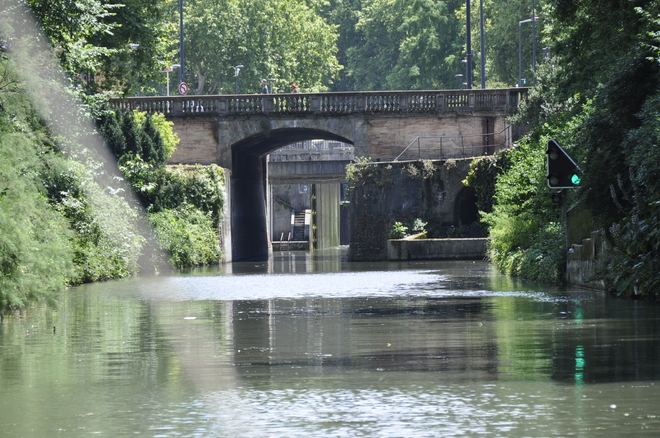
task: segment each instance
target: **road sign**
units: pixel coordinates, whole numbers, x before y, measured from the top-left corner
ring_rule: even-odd
[[[179,93],[182,95],[186,95],[189,89],[188,85],[184,82],[181,82],[179,86]]]

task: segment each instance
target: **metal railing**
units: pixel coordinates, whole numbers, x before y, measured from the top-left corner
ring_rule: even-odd
[[[407,153],[412,152],[413,155],[416,146],[417,152],[416,157],[411,157],[407,159],[431,159],[464,158],[474,157],[484,155],[491,155],[500,150],[510,147],[513,140],[511,130],[513,126],[509,125],[500,132],[473,135],[455,136],[419,136],[412,141],[393,161],[398,161]]]
[[[505,88],[507,89],[416,91],[348,92],[324,93],[309,93],[257,95],[179,96],[114,98],[110,102],[118,109],[137,109],[151,113],[162,113],[173,116],[210,114],[224,116],[263,114],[298,115],[313,114],[344,115],[356,113],[372,114],[425,113],[494,111],[500,112],[513,113],[527,94],[527,88]]]

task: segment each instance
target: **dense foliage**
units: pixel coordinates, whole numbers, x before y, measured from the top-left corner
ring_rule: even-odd
[[[566,194],[568,212],[588,212],[594,232],[599,229],[609,248],[599,257],[601,264],[597,277],[603,280],[609,289],[619,294],[657,297],[660,292],[659,217],[660,193],[658,189],[660,124],[660,66],[659,61],[660,1],[584,1],[554,0],[545,9],[546,33],[543,45],[548,47],[554,57],[539,68],[538,86],[531,90],[527,104],[513,122],[530,125],[531,131],[495,176],[495,204],[491,213],[483,215],[491,227],[493,259],[503,271],[539,279],[537,272],[552,273],[545,279],[559,281],[567,245],[557,211],[550,201],[550,190],[545,187],[544,148],[548,138],[556,138],[579,163],[584,174],[579,188]]]
[[[150,234],[142,225],[139,210],[121,186],[81,143],[67,154],[62,152],[60,140],[47,129],[18,78],[13,62],[3,57],[0,64],[0,311],[21,307],[32,301],[45,300],[54,303],[59,292],[71,284],[125,277],[158,263],[160,255],[149,246]],[[160,116],[147,116],[143,113],[115,115],[106,112],[104,119],[110,124],[118,119],[127,120],[123,125],[135,137],[118,156],[126,168],[128,179],[140,192],[139,198],[151,213],[156,236],[175,266],[185,266],[218,262],[221,253],[218,247],[217,228],[223,205],[224,175],[220,168],[196,166],[165,168],[164,163],[178,140],[172,135],[171,126]],[[108,130],[103,123],[100,131],[125,139],[124,132]],[[141,163],[143,181],[136,177],[134,162]],[[151,148],[134,149],[140,142],[134,139],[142,138]],[[83,158],[76,162],[70,157]]]
[[[536,280],[550,282],[561,281],[565,263],[564,231],[560,221],[561,209],[551,201],[545,180],[544,152],[538,142],[524,142],[507,153],[505,158],[500,160],[500,172],[496,172],[493,205],[485,204],[483,194],[489,192],[492,186],[484,181],[492,180],[493,167],[488,167],[482,177],[483,185],[475,185],[482,213],[483,219],[489,226],[491,241],[489,252],[491,260],[504,272],[511,275],[522,276]],[[485,212],[489,207],[493,210],[489,213]],[[488,163],[498,161],[492,160],[484,161]]]
[[[93,93],[105,90],[136,93],[147,84],[161,79],[164,67],[169,64],[167,59],[172,57],[176,39],[176,21],[169,0],[83,0],[24,0],[31,8],[56,51],[62,66],[76,86]],[[9,0],[2,1],[11,4]]]
[[[186,30],[186,62],[194,73],[197,94],[226,94],[235,92],[236,80],[234,66],[243,65],[238,78],[241,93],[257,93],[261,91],[260,80],[265,78],[272,79],[273,91],[289,92],[291,82],[299,83],[302,91],[319,91],[325,89],[340,70],[336,57],[336,34],[334,26],[328,24],[319,14],[316,2],[292,0],[254,0],[249,2],[238,0],[208,0],[202,1],[186,2],[185,12]]]
[[[99,122],[99,130],[106,139],[106,143],[116,156],[120,169],[127,179],[150,218],[157,239],[162,249],[167,252],[170,263],[177,267],[193,266],[218,262],[222,254],[219,247],[217,231],[224,203],[224,172],[216,165],[203,166],[165,165],[179,139],[172,133],[172,123],[165,120],[161,114],[149,115],[142,112],[125,111],[121,112],[106,112]]]
[[[234,93],[238,82],[240,93],[258,93],[260,78],[274,79],[272,88],[277,92],[289,92],[291,82],[298,82],[301,91],[460,88],[465,79],[466,33],[465,0],[331,0],[327,1],[279,0],[237,1],[195,0],[184,2],[183,19],[184,23],[185,79],[196,94]],[[87,92],[98,93],[109,90],[135,95],[167,93],[165,69],[179,63],[179,6],[177,1],[113,0],[24,0],[36,14],[73,83]],[[531,3],[527,0],[484,0],[486,73],[488,86],[515,85],[518,80],[518,49],[522,58],[523,76],[532,82],[532,28],[540,36],[545,25],[541,11],[546,1],[536,0],[536,14],[542,17],[532,25],[518,23],[532,16]],[[481,56],[479,5],[472,3],[471,29],[475,87],[479,84]],[[176,66],[170,73],[170,80],[177,85],[180,76]],[[236,79],[235,65],[244,65]],[[538,49],[537,61],[548,53]]]
[[[87,107],[79,111],[63,111],[49,96],[53,79],[17,72],[5,56],[0,63],[0,228],[0,307],[16,307],[32,299],[48,298],[67,284],[126,276],[136,271],[148,240],[140,234],[137,208],[83,144],[90,134],[64,118],[83,119],[90,113],[100,121],[99,129],[109,142],[121,168],[156,227],[175,265],[207,263],[220,256],[208,231],[217,226],[221,212],[223,175],[220,169],[168,168],[164,165],[176,142],[164,119],[139,113],[111,113],[98,104],[104,93],[163,94],[164,68],[178,62],[178,13],[176,1],[0,0],[0,53],[14,50],[23,64],[45,73],[57,70],[36,47],[40,38],[17,38],[28,21],[18,5],[28,5],[36,15],[64,71],[70,89]],[[585,177],[579,189],[568,194],[568,211],[587,210],[610,245],[598,275],[620,294],[658,295],[660,282],[659,195],[660,150],[660,0],[538,0],[533,12],[529,0],[484,0],[487,85],[515,85],[520,73],[534,86],[520,115],[512,122],[529,126],[531,132],[510,153],[477,162],[466,182],[475,188],[483,218],[492,233],[491,257],[503,271],[547,281],[560,281],[566,245],[559,207],[552,203],[545,183],[544,144],[554,137],[578,160]],[[275,91],[289,91],[289,82],[300,82],[301,91],[458,88],[465,72],[465,2],[456,0],[259,0],[254,2],[198,0],[185,3],[187,79],[198,93],[232,93],[235,89],[234,65],[244,65],[238,78],[241,92],[257,92],[260,78],[273,78]],[[355,182],[388,182],[388,171],[376,175],[365,160],[348,169]],[[471,8],[475,85],[479,78],[479,7]],[[530,43],[533,30],[540,38],[534,72]],[[41,121],[60,118],[61,131],[48,132]],[[27,98],[22,88],[44,90]],[[183,254],[180,249],[197,247],[199,254]],[[66,159],[65,150],[85,165]]]
[[[119,277],[134,273],[145,242],[137,231],[137,213],[114,191],[101,188],[91,169],[68,159],[45,127],[26,94],[11,61],[3,58],[0,62],[0,155],[0,228],[0,310],[24,306],[31,301],[44,299],[52,301],[67,284]]]

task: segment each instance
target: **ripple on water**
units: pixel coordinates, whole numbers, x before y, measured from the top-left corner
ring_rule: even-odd
[[[279,298],[308,298],[312,297],[339,298],[362,296],[367,297],[394,297],[407,296],[437,298],[459,297],[476,298],[495,296],[509,296],[530,298],[536,301],[556,302],[565,298],[548,293],[536,291],[495,291],[484,288],[468,288],[477,285],[457,286],[456,282],[449,276],[432,271],[383,271],[381,272],[354,272],[307,274],[224,275],[218,276],[174,277],[146,280],[136,285],[141,292],[151,298],[181,300],[263,300]]]

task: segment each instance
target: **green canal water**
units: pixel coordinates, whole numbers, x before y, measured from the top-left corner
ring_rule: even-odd
[[[596,291],[560,288],[515,281],[495,273],[486,262],[348,263],[340,250],[320,253],[276,253],[271,262],[238,264],[153,278],[137,278],[71,288],[55,310],[40,306],[4,319],[0,325],[0,437],[143,436],[154,437],[647,437],[660,436],[660,306],[616,299]]]

